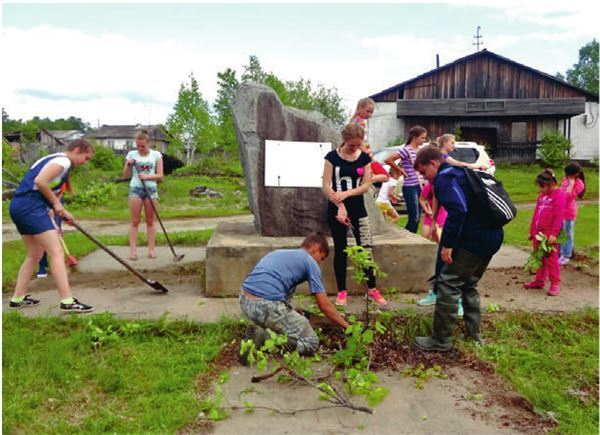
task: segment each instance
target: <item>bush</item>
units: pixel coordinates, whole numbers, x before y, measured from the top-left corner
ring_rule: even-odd
[[[92,181],[88,186],[86,190],[76,196],[66,199],[67,203],[72,204],[78,207],[91,207],[105,204],[110,200],[114,198],[117,192],[117,185],[110,183],[105,183],[96,181]]]
[[[90,165],[94,168],[110,171],[116,170],[120,170],[124,164],[124,160],[122,157],[115,155],[113,151],[109,148],[105,146],[96,144],[95,147],[95,153],[93,157],[90,161]]]
[[[559,132],[555,130],[545,130],[543,136],[541,144],[539,148],[540,157],[543,164],[547,167],[557,168],[558,167],[563,167],[569,160],[569,155],[568,153],[572,145],[568,139]]]
[[[28,168],[17,160],[17,152],[7,141],[3,139],[2,142],[2,168],[6,170],[16,178],[14,178],[3,173],[3,177],[7,180],[18,184],[18,180],[20,180],[26,172]]]
[[[400,146],[405,144],[405,142],[404,138],[400,137],[398,137],[394,139],[389,141],[386,146],[387,147],[396,146]]]
[[[204,155],[190,165],[185,166],[176,170],[174,175],[183,176],[201,175],[214,176],[224,176],[239,177],[243,176],[243,172],[240,159],[237,155],[233,156],[225,152],[212,155]]]

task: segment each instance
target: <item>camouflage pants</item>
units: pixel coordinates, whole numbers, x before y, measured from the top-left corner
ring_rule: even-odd
[[[264,299],[253,300],[245,296],[242,291],[239,298],[241,310],[244,315],[255,324],[263,328],[271,330],[275,332],[284,334],[288,337],[297,340],[297,351],[301,354],[311,354],[317,351],[319,346],[319,340],[308,319],[297,312],[285,301],[272,301]]]

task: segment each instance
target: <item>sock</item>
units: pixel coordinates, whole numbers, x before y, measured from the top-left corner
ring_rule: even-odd
[[[61,303],[64,304],[72,304],[74,301],[75,300],[71,297],[66,299],[61,300]]]
[[[11,302],[18,303],[23,301],[24,297],[18,297],[14,296],[11,298]]]

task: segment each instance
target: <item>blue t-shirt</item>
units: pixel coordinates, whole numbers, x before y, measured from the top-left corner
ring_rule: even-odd
[[[296,286],[307,280],[311,293],[324,293],[321,271],[317,263],[304,248],[298,249],[282,249],[271,252],[262,258],[247,277],[242,285],[244,290],[260,298],[273,301],[289,300],[293,295]]]

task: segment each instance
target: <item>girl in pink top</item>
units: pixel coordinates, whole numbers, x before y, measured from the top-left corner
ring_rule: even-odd
[[[419,202],[424,211],[423,228],[423,237],[430,239],[438,243],[441,237],[442,228],[445,222],[447,215],[446,210],[442,207],[436,204],[434,208],[434,196],[433,185],[428,180],[422,189]],[[434,211],[439,207],[435,221],[433,221]]]
[[[549,277],[550,283],[550,288],[547,293],[549,296],[557,296],[560,291],[559,285],[560,281],[560,270],[558,262],[558,253],[556,244],[556,240],[562,228],[565,211],[566,195],[564,191],[558,188],[557,180],[553,173],[549,170],[545,170],[536,177],[536,183],[539,189],[540,194],[537,200],[536,207],[532,219],[529,232],[529,240],[532,240],[534,250],[538,248],[539,242],[535,237],[538,233],[542,233],[547,237],[549,245],[553,245],[556,249],[542,258],[542,266],[537,271],[535,280],[525,284],[523,288],[530,289],[543,288],[547,277]]]
[[[582,198],[585,192],[585,177],[581,165],[575,162],[571,162],[564,168],[565,176],[561,182],[560,188],[566,193],[566,203],[563,227],[565,231],[567,239],[565,243],[561,244],[559,250],[560,255],[559,260],[559,265],[566,265],[569,261],[572,254],[574,239],[574,228],[577,215],[577,207],[576,200]]]

